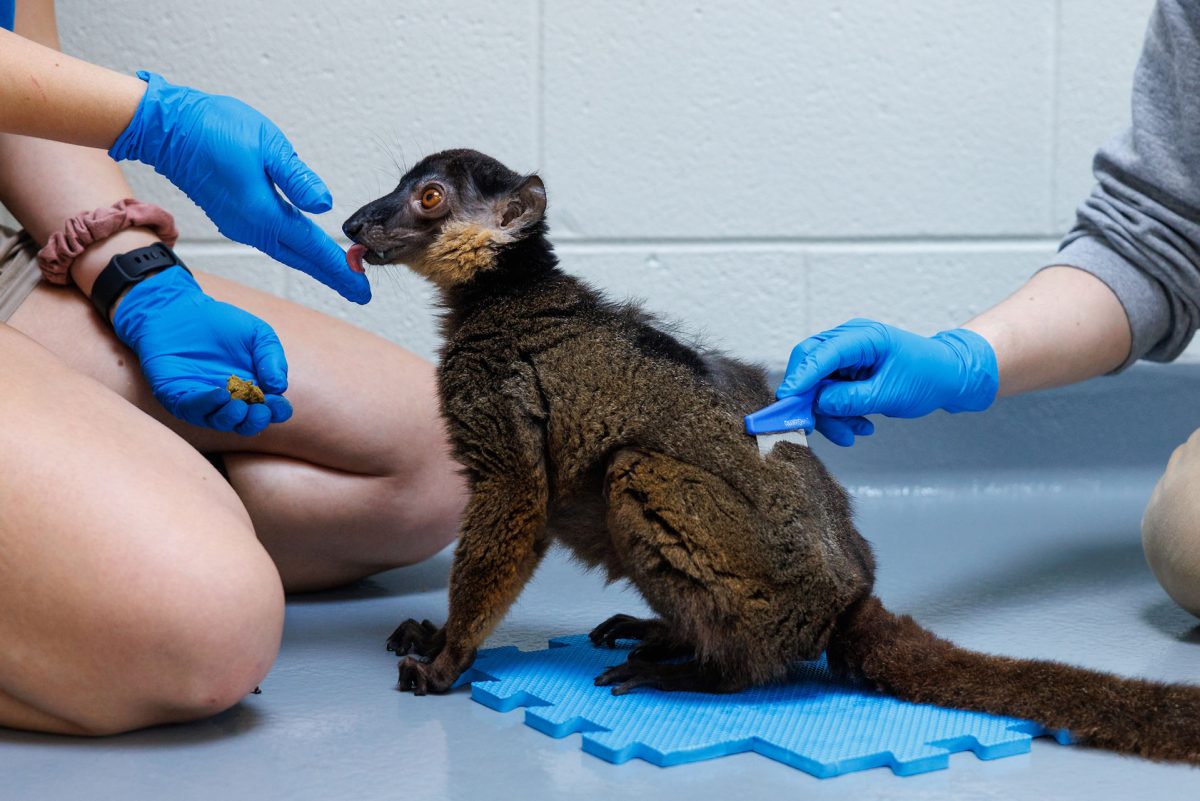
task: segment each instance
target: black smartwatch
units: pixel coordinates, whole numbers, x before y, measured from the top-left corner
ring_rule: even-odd
[[[91,300],[105,321],[109,321],[109,313],[116,300],[127,288],[144,280],[154,272],[173,266],[179,266],[188,269],[169,247],[160,242],[149,246],[140,248],[124,253],[115,255],[97,277],[91,291]]]

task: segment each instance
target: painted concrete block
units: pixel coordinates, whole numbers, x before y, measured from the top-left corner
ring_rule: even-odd
[[[1065,232],[1074,222],[1075,210],[1095,184],[1091,170],[1092,157],[1099,146],[1110,137],[1130,124],[1130,96],[1133,76],[1154,0],[1061,0],[1058,33],[1058,52],[1056,86],[1054,201],[1054,223],[1056,231]]]
[[[1127,122],[1129,84],[1152,0],[898,4],[877,0],[849,3],[742,3],[552,2],[399,4],[376,0],[330,6],[315,0],[157,4],[152,15],[132,0],[59,0],[59,21],[67,50],[128,73],[145,66],[173,80],[239,96],[276,120],[333,191],[337,206],[321,220],[331,232],[359,205],[389,190],[405,167],[428,152],[456,145],[477,146],[522,171],[540,168],[548,183],[553,234],[566,266],[618,296],[632,294],[739,355],[780,367],[792,345],[812,332],[862,314],[926,332],[957,324],[1014,289],[1049,257],[1091,183],[1089,162],[1096,145]],[[366,308],[348,304],[311,279],[223,241],[197,208],[147,167],[131,166],[134,191],[175,211],[185,234],[181,254],[202,269],[233,277],[362,325],[429,357],[438,346],[431,288],[401,267],[371,270],[376,299]]]
[[[213,243],[183,241],[175,249],[180,258],[191,270],[208,273],[239,282],[260,290],[279,296],[284,295],[293,270],[248,247],[223,242]],[[307,276],[298,276],[307,280]]]
[[[925,334],[958,325],[1011,294],[1040,267],[1052,261],[1054,242],[1046,241],[1023,245],[848,247],[807,248],[779,246],[728,248],[685,246],[605,248],[579,245],[560,248],[565,268],[617,298],[640,297],[650,311],[682,324],[683,331],[698,333],[702,341],[776,370],[782,369],[793,346],[810,335],[858,316],[875,318]]]
[[[654,3],[623,0],[597,4],[549,3],[545,8],[544,165],[559,233],[582,238],[850,237],[1044,233],[1048,222],[1054,7],[1039,0],[967,4],[945,0],[900,6],[883,0],[835,5],[814,2]]]
[[[348,302],[307,276],[293,272],[285,291],[286,298],[321,311],[375,333],[427,359],[434,360],[440,343],[435,293],[431,285],[401,266],[370,268],[368,275],[372,284],[373,300],[364,306]]]
[[[925,334],[958,325],[1014,291],[1037,269],[1052,260],[1053,241],[1024,245],[865,248],[776,246],[713,247],[680,245],[615,247],[566,244],[558,249],[565,270],[584,279],[614,300],[636,299],[665,322],[678,324],[682,335],[777,370],[782,369],[793,346],[807,336],[856,316],[872,317]],[[248,249],[216,245],[181,245],[180,255],[192,266],[273,292],[376,333],[427,358],[435,359],[439,341],[436,294],[429,284],[399,265],[369,269],[374,298],[366,307],[349,303],[307,276],[282,267]]]
[[[369,274],[374,298],[366,307],[348,302],[310,277],[278,264],[267,257],[248,248],[218,243],[183,243],[176,249],[181,258],[192,268],[224,277],[291,300],[378,334],[428,359],[435,358],[439,340],[432,287],[402,267],[371,268]]]
[[[375,0],[339,5],[308,0],[247,3],[236,0],[156,4],[151,14],[144,3],[120,0],[102,4],[65,0],[58,7],[64,47],[73,53],[127,73],[142,68],[158,71],[173,81],[235,96],[259,109],[279,125],[305,160],[324,178],[334,194],[335,209],[320,220],[332,233],[361,204],[393,188],[404,167],[431,151],[466,145],[482,149],[524,170],[536,167],[537,28],[534,0],[516,0],[502,4],[477,2],[397,3]],[[152,171],[137,166],[128,172],[139,196],[161,203],[177,215],[186,237],[210,239],[219,236],[201,212]]]
[[[649,311],[680,325],[683,332],[706,344],[781,370],[796,336],[807,332],[805,296],[807,281],[804,252],[799,248],[771,247],[714,248],[681,246],[608,248],[569,246],[560,249],[565,269],[585,279],[614,299],[639,298]]]
[[[885,250],[853,249],[815,250],[809,257],[808,319],[814,332],[838,325],[853,317],[869,317],[927,335],[959,325],[1017,290],[1036,270],[1052,261],[1054,242],[1019,246],[1000,245],[984,247],[951,246]]]

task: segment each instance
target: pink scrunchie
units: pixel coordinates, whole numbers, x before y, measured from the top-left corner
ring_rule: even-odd
[[[152,228],[158,238],[172,248],[178,239],[178,232],[172,215],[158,206],[127,197],[110,207],[80,213],[64,222],[64,230],[51,235],[48,242],[37,254],[38,264],[46,281],[63,286],[71,282],[69,271],[75,259],[91,244],[103,240],[124,229],[134,227]]]

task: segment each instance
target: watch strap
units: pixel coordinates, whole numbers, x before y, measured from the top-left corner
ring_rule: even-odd
[[[174,266],[186,267],[169,246],[162,243],[155,243],[151,245],[115,255],[97,277],[91,291],[91,301],[103,318],[107,321],[112,307],[116,300],[127,288],[144,280],[152,273]]]

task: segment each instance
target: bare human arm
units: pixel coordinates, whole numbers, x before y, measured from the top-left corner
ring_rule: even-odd
[[[999,372],[999,395],[1009,395],[1069,384],[1110,372],[1124,363],[1130,353],[1131,339],[1129,321],[1121,303],[1105,283],[1091,274],[1070,266],[1053,266],[1037,273],[1013,295],[964,324],[964,328],[982,335],[994,349]]]
[[[992,342],[999,365],[1001,394],[1010,394],[1073,382],[1121,368],[1140,357],[1165,362],[1178,356],[1200,326],[1200,194],[1200,118],[1196,114],[1200,77],[1200,7],[1182,0],[1158,0],[1151,15],[1133,84],[1131,125],[1100,147],[1092,164],[1097,184],[1076,210],[1076,223],[1060,245],[1058,265],[1041,271],[1013,296],[965,325]]]
[[[837,444],[847,446],[875,429],[867,414],[907,418],[922,416],[940,408],[950,412],[981,411],[989,407],[998,394],[1008,395],[1071,383],[1112,371],[1127,361],[1131,351],[1132,329],[1123,304],[1104,281],[1081,269],[1059,264],[1039,272],[1016,293],[961,327],[926,337],[876,321],[858,318],[804,340],[793,349],[783,381],[776,394],[781,398],[816,389],[814,409],[817,430]],[[826,376],[834,380],[818,386]]]
[[[924,337],[876,321],[857,319],[808,338],[793,349],[780,397],[811,391],[828,376],[816,393],[817,429],[844,446],[871,430],[869,413],[911,419],[941,408],[950,412],[986,410],[998,393],[1007,395],[1065,384],[1122,369],[1140,358],[1166,362],[1180,355],[1200,326],[1200,159],[1200,117],[1196,113],[1200,87],[1200,6],[1184,0],[1158,0],[1151,16],[1133,84],[1131,125],[1101,146],[1092,162],[1097,185],[1077,209],[1075,225],[1066,235],[1051,266],[1038,273],[1013,295],[960,328]]]
[[[5,112],[0,118],[0,131],[106,149],[110,147],[130,122],[147,85],[137,78],[121,74],[60,53],[58,49],[52,4],[47,13],[46,3],[21,2],[16,9],[15,28],[21,35],[0,29],[0,106]]]
[[[981,411],[989,407],[997,395],[1009,395],[1072,383],[1113,371],[1127,362],[1131,352],[1132,328],[1123,304],[1103,280],[1081,269],[1058,264],[1038,272],[1015,294],[958,328],[926,337],[873,320],[858,318],[804,340],[793,349],[783,382],[776,394],[781,398],[816,389],[814,409],[817,429],[834,443],[846,446],[875,429],[867,414],[906,418],[919,417],[940,408],[950,412]],[[835,380],[817,386],[827,376]]]
[[[108,206],[133,194],[118,166],[99,147],[107,147],[126,126],[146,85],[136,78],[121,75],[60,54],[53,0],[24,0],[16,6],[15,29],[21,36],[0,30],[0,103],[4,106],[3,129],[57,139],[67,139],[45,129],[48,115],[36,111],[50,101],[37,95],[39,86],[67,104],[78,103],[77,112],[64,114],[74,126],[68,130],[76,145],[10,133],[0,133],[0,199],[36,241],[44,244],[52,233],[61,229],[64,220],[80,212]],[[150,230],[136,228],[124,230],[86,249],[71,267],[71,277],[84,293],[89,295],[93,281],[112,256],[159,241]],[[47,87],[33,75],[36,65],[61,64],[48,70],[56,79]],[[20,66],[24,78],[14,79],[9,67],[23,55],[30,60]],[[15,89],[22,79],[34,93],[14,101]]]
[[[371,297],[366,275],[351,270],[339,245],[301,212],[320,213],[330,210],[333,199],[323,181],[300,159],[287,137],[263,115],[239,100],[171,84],[159,75],[140,71],[139,77],[125,76],[57,52],[51,6],[23,3],[17,11],[17,34],[0,30],[0,132],[106,149],[114,160],[136,160],[151,165],[202,208],[224,236],[253,247],[333,288],[349,300],[365,304]]]
[[[283,396],[287,386],[287,361],[276,333],[261,319],[206,295],[191,274],[178,267],[169,267],[131,287],[108,309],[115,334],[136,355],[154,397],[175,416],[194,425],[250,436],[291,417],[291,406]],[[10,134],[0,135],[0,196],[36,240],[42,242],[67,219],[81,211],[107,206],[132,194],[119,169],[103,150]],[[127,229],[88,248],[71,266],[71,277],[89,295],[96,278],[114,255],[155,243],[157,237],[147,229]],[[50,46],[58,46],[53,1],[22,2],[15,21],[17,30]],[[265,403],[251,405],[231,397],[224,384],[230,375],[249,378],[266,392]]]

